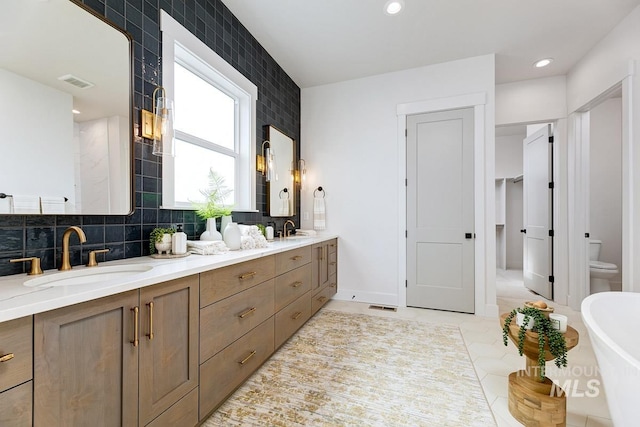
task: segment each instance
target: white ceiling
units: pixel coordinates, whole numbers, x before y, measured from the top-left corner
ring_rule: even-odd
[[[640,0],[404,0],[405,8],[399,15],[389,16],[382,11],[387,0],[221,0],[301,88],[308,87],[492,53],[496,53],[496,83],[502,83],[565,74],[594,44],[602,38],[639,4]],[[545,69],[535,69],[532,64],[543,57],[552,57],[556,60]]]

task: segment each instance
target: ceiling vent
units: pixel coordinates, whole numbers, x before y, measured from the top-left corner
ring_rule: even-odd
[[[57,79],[66,82],[70,84],[79,88],[84,89],[89,88],[94,86],[95,85],[85,80],[70,74],[68,74],[60,77]]]

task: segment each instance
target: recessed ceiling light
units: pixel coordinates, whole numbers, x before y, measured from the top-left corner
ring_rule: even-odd
[[[542,59],[536,62],[535,62],[534,66],[537,68],[541,68],[546,66],[550,64],[553,60],[552,58],[544,58],[546,59]]]
[[[402,9],[404,6],[404,2],[401,0],[390,0],[385,4],[385,8],[384,9],[387,14],[392,15],[398,14]]]

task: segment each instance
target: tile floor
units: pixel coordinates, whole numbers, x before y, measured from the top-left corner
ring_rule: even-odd
[[[512,372],[524,368],[524,358],[518,355],[516,347],[510,342],[508,346],[503,346],[501,329],[498,319],[444,311],[410,308],[399,308],[397,312],[370,309],[368,304],[331,300],[326,307],[336,310],[407,319],[414,319],[418,321],[458,324],[470,357],[499,427],[518,427],[522,425],[509,414],[507,401],[508,375]],[[613,426],[603,391],[601,386],[601,380],[597,372],[597,364],[585,326],[582,322],[580,314],[567,307],[551,303],[557,312],[568,316],[570,325],[580,333],[580,343],[568,353],[568,367],[560,370],[550,361],[547,366],[547,376],[561,385],[567,392],[567,427],[598,427]],[[523,288],[521,271],[510,271],[498,270],[497,285],[498,303],[501,314],[521,305],[524,301],[542,299]],[[566,384],[571,384],[571,392],[567,390]]]

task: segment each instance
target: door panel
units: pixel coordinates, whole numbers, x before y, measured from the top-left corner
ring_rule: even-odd
[[[523,161],[524,169],[523,192],[523,222],[526,232],[523,239],[523,276],[525,287],[549,299],[553,299],[553,285],[549,279],[553,276],[552,265],[552,238],[549,231],[553,229],[552,220],[552,191],[548,183],[553,182],[552,171],[552,145],[548,142],[552,132],[549,124],[526,138],[523,142]]]
[[[466,233],[473,235],[474,216],[473,207],[473,108],[411,116],[407,117],[407,305],[421,307],[474,313],[474,240],[465,238]]]

